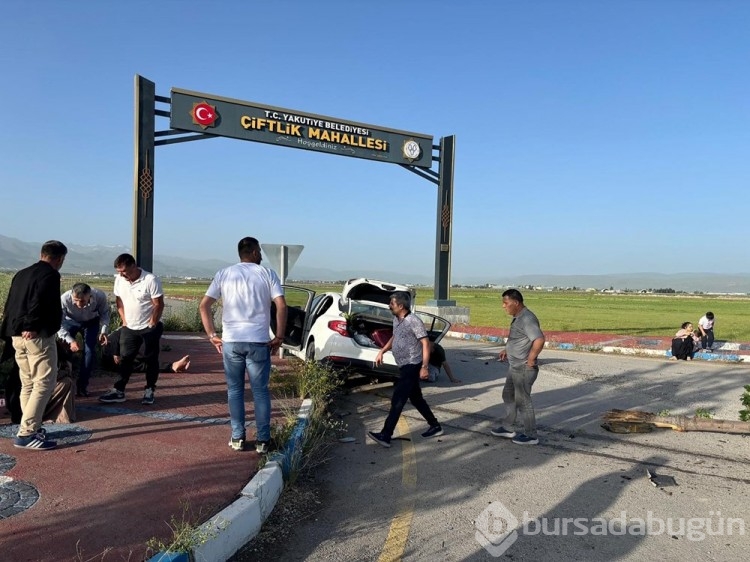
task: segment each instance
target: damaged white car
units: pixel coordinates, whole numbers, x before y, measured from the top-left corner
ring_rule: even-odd
[[[398,376],[398,369],[391,351],[385,352],[382,365],[376,367],[374,362],[379,351],[391,337],[394,318],[388,307],[391,294],[397,291],[404,291],[410,294],[414,303],[415,292],[413,288],[393,283],[362,278],[346,281],[341,293],[333,292],[316,293],[308,289],[288,285],[284,286],[288,310],[287,327],[283,347],[300,358],[327,362],[335,366],[390,378]],[[422,320],[431,341],[438,342],[444,337],[451,325],[446,319],[427,313],[415,311],[411,311]]]

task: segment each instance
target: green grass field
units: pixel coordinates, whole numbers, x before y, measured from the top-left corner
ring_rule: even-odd
[[[684,321],[690,321],[697,325],[697,321],[709,309],[716,315],[716,335],[719,340],[750,342],[750,297],[672,295],[612,294],[565,291],[523,291],[526,305],[537,314],[545,331],[595,332],[628,335],[672,336]],[[501,307],[501,291],[497,289],[452,288],[450,296],[460,306],[470,308],[470,325],[477,327],[508,327],[509,319]],[[173,282],[167,279],[163,283],[166,296],[200,300],[208,285],[206,281]],[[63,280],[63,290],[69,289],[75,282],[82,280],[105,291],[112,291],[112,278],[77,278],[65,276]],[[318,292],[340,290],[342,284],[313,284],[292,283]],[[417,290],[417,305],[433,298],[433,289],[420,286]],[[0,273],[0,293],[4,301],[10,282],[11,275]]]

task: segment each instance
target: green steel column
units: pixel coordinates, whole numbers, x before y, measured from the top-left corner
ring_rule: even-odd
[[[136,74],[135,79],[135,142],[134,199],[134,222],[132,252],[139,266],[149,271],[153,271],[154,182],[155,103],[155,84]]]

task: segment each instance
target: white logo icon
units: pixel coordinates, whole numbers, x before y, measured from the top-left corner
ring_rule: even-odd
[[[495,501],[482,511],[475,522],[476,531],[475,538],[480,545],[493,557],[499,557],[514,544],[518,537],[517,529],[519,521],[500,501]]]

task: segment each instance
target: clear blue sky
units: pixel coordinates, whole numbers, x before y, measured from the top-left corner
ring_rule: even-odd
[[[0,184],[3,193],[0,234],[31,242],[55,238],[78,245],[132,244],[134,77],[137,73],[155,82],[159,96],[176,87],[392,128],[456,138],[452,278],[535,274],[584,274],[710,271],[725,273],[748,272],[748,189],[750,185],[750,3],[744,0],[518,1],[245,2],[175,1],[11,1],[4,3],[0,25],[3,119],[0,128]],[[395,165],[223,138],[156,148],[155,254],[234,260],[237,239],[250,234],[267,243],[304,244],[298,265],[336,269],[377,269],[433,275],[434,266],[436,186]]]

